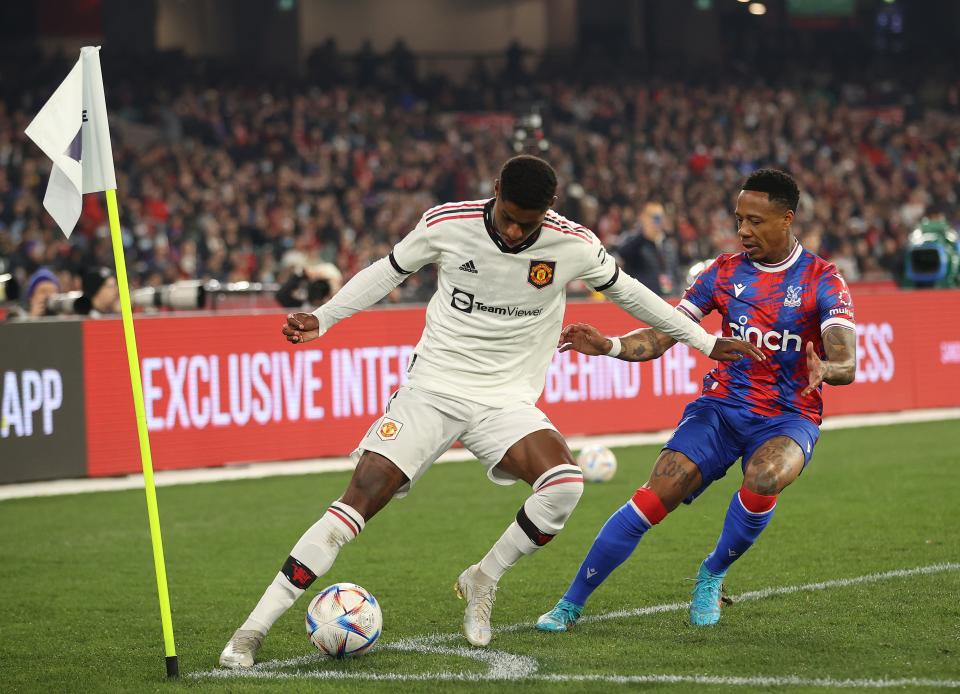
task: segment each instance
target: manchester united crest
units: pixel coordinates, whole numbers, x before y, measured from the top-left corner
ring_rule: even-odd
[[[532,260],[530,264],[527,281],[537,289],[541,289],[553,283],[556,261]]]
[[[377,433],[380,439],[386,441],[395,439],[403,425],[403,424],[388,417],[384,417],[377,431]]]

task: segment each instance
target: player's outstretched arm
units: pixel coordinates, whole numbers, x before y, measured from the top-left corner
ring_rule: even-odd
[[[707,333],[695,322],[682,314],[634,278],[624,273],[620,273],[614,284],[604,290],[604,294],[629,313],[657,330],[667,334],[718,361],[736,361],[746,355],[761,361],[765,359],[763,352],[749,342],[730,338],[718,338]]]
[[[325,304],[311,313],[294,313],[289,315],[282,329],[283,334],[289,342],[297,344],[310,341],[322,335],[338,322],[377,303],[399,285],[410,273],[397,268],[391,257],[381,259],[360,271],[352,278]]]
[[[823,342],[827,360],[820,360],[811,342],[807,342],[806,353],[809,376],[808,386],[801,393],[805,397],[823,383],[834,385],[846,385],[855,381],[856,365],[856,331],[843,326],[833,325],[823,332]]]
[[[648,361],[658,358],[677,342],[676,338],[651,328],[639,329],[618,338],[609,338],[604,336],[593,326],[586,324],[571,324],[563,329],[559,342],[559,351],[563,352],[573,350],[589,355],[609,355],[625,361]],[[750,343],[728,338],[718,338],[709,356],[719,361],[735,361],[747,355],[759,360],[766,358],[762,352]],[[618,348],[613,345],[618,342]]]
[[[563,329],[558,346],[560,352],[574,350],[587,355],[610,355],[624,361],[648,361],[657,358],[677,342],[675,338],[650,328],[639,329],[618,338],[620,345],[620,352],[614,353],[614,340],[603,335],[592,325],[579,323],[568,325]]]

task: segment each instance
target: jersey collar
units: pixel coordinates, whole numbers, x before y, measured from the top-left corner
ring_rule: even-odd
[[[533,233],[520,245],[513,247],[508,246],[494,228],[492,214],[493,208],[496,198],[493,198],[484,205],[483,217],[486,230],[490,238],[501,252],[511,254],[517,254],[531,247],[538,239],[541,233],[542,226]]]
[[[800,257],[803,251],[802,246],[798,240],[793,249],[787,258],[775,264],[768,264],[755,261],[751,261],[755,268],[763,272],[772,273],[782,272],[792,266]]]

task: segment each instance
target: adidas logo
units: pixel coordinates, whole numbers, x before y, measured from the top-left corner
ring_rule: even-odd
[[[478,270],[477,270],[473,260],[469,260],[461,265],[458,269],[465,272],[476,274],[478,274]]]

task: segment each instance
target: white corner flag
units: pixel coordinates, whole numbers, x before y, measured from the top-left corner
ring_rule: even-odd
[[[81,214],[83,194],[104,191],[115,261],[125,343],[136,417],[151,539],[152,543],[166,658],[167,677],[178,677],[179,668],[175,645],[153,470],[140,369],[127,276],[116,191],[116,183],[98,47],[83,47],[79,59],[65,79],[29,125],[25,132],[51,160],[53,165],[43,204],[66,235],[70,236]]]
[[[80,58],[65,79],[29,125],[25,132],[54,163],[43,203],[44,206],[66,235],[70,236],[79,218],[82,206],[82,194],[117,189],[99,56],[99,47],[82,47]]]

